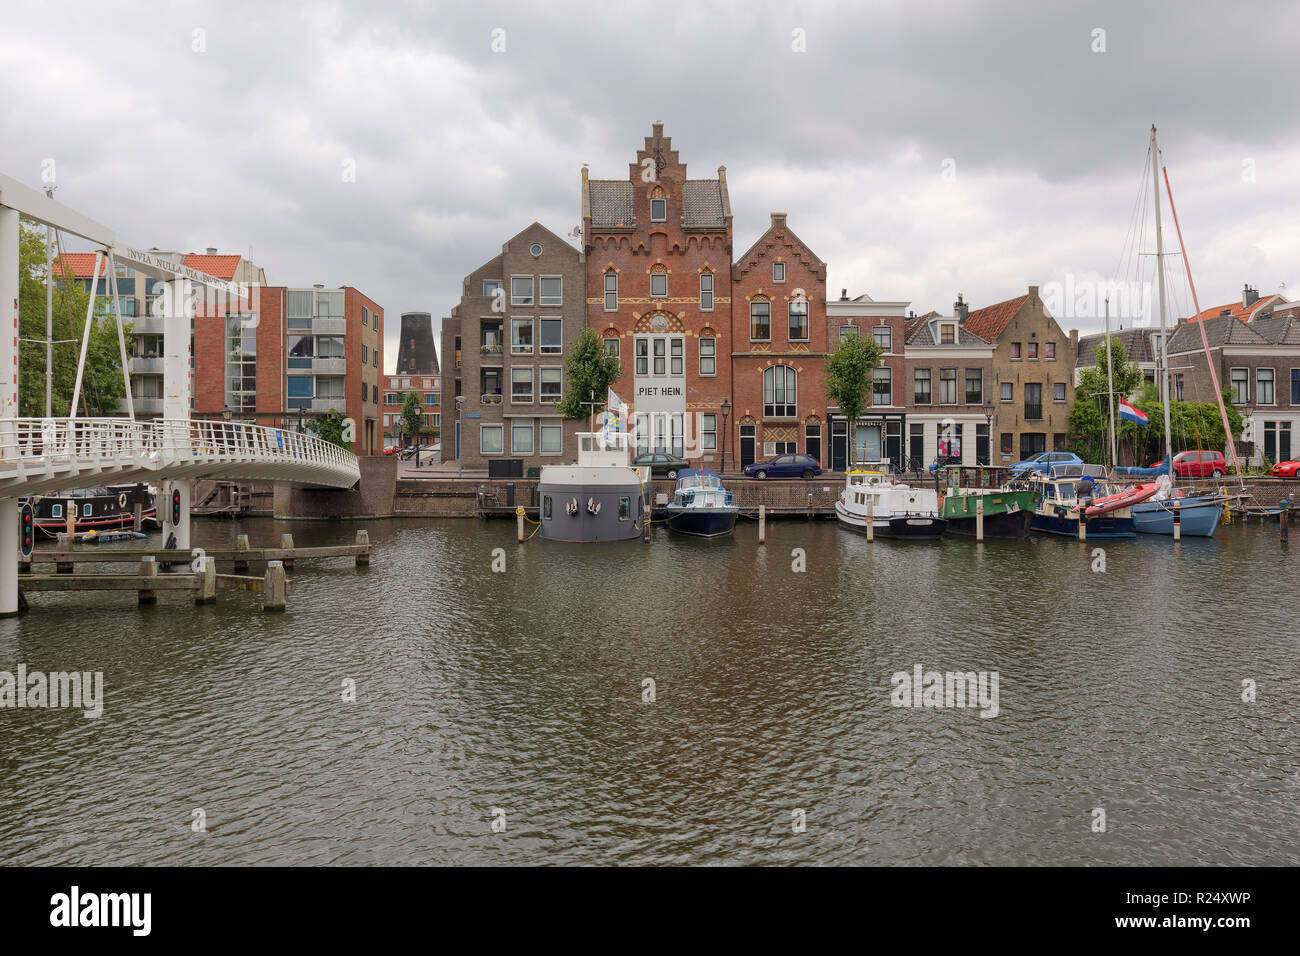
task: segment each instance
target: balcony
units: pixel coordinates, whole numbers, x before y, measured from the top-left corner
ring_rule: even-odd
[[[345,415],[347,410],[345,398],[316,398],[311,400],[310,411],[314,413],[327,413],[331,411],[337,411]]]
[[[1042,404],[1031,404],[1025,403],[1023,418],[1026,420],[1042,420]]]
[[[501,405],[503,401],[503,395],[500,393],[485,393],[480,395],[480,405]]]
[[[129,373],[133,375],[164,375],[164,359],[159,356],[134,356],[129,361]]]
[[[145,415],[162,414],[164,399],[157,397],[150,398],[134,397],[133,400],[136,416]],[[126,401],[123,397],[118,407],[119,412],[125,414],[127,410]]]
[[[346,359],[341,357],[318,357],[313,359],[312,366],[312,371],[321,374],[342,374],[346,373]]]
[[[338,335],[346,333],[346,319],[343,317],[316,317],[312,324],[312,332],[315,334],[334,334]]]
[[[165,330],[165,319],[160,316],[147,315],[130,319],[133,334],[137,335],[144,334],[163,334]]]

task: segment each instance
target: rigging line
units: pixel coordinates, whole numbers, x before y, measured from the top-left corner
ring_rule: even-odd
[[[1148,146],[1147,161],[1144,165],[1142,174],[1127,228],[1124,242],[1121,247],[1119,260],[1117,262],[1113,275],[1118,279],[1120,266],[1130,259],[1127,253],[1129,246],[1129,238],[1134,231],[1145,190],[1144,186],[1150,161],[1150,147]],[[1127,266],[1125,276],[1127,277]]]

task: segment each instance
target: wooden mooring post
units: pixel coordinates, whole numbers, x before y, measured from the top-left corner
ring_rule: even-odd
[[[765,544],[766,511],[765,505],[760,504],[758,511],[759,530],[758,533],[758,543],[761,545]]]
[[[149,554],[141,558],[139,569],[140,576],[144,578],[156,578],[158,574],[158,567],[155,558]],[[138,592],[138,603],[142,605],[147,604],[155,604],[157,600],[156,591],[151,587],[141,587]]]
[[[982,497],[978,497],[976,503],[976,542],[983,542],[984,538],[984,501]]]
[[[1174,542],[1180,542],[1181,538],[1181,503],[1179,499],[1175,498],[1173,505],[1173,538]]]
[[[72,574],[74,571],[74,566],[70,558],[70,553],[72,549],[73,535],[68,533],[59,533],[56,548],[59,553],[69,552],[69,560],[65,561],[61,560],[56,555],[56,573],[61,574]]]
[[[139,503],[135,503],[133,511],[133,530],[138,533],[142,531],[142,505]]]
[[[648,542],[652,540],[652,509],[648,500],[643,502],[643,541]]]
[[[265,612],[285,611],[287,599],[287,580],[285,571],[282,561],[272,560],[267,563],[267,569],[265,573],[263,595],[263,606]]]
[[[246,551],[250,550],[250,543],[248,534],[244,533],[239,533],[236,539],[236,551]],[[248,569],[248,559],[235,556],[233,563],[234,569],[236,573],[246,573]]]
[[[866,536],[868,542],[874,542],[874,514],[873,499],[872,495],[868,494],[866,504],[866,520],[865,524]]]
[[[1087,539],[1087,517],[1085,509],[1080,509],[1078,517],[1078,540],[1085,543]]]
[[[216,597],[217,582],[216,559],[210,556],[206,556],[202,558],[200,567],[196,573],[195,604],[206,604],[215,603]]]
[[[368,566],[370,562],[370,542],[367,530],[362,529],[356,532],[355,546],[367,549],[365,551],[356,555],[355,560],[355,566],[359,567]]]
[[[1291,499],[1281,499],[1279,506],[1279,522],[1280,542],[1287,543],[1289,539],[1289,515],[1291,503]]]
[[[282,550],[289,551],[291,554],[281,559],[286,570],[294,568],[294,560],[292,553],[294,546],[293,537],[291,533],[282,533],[281,537],[280,546]]]
[[[525,512],[524,508],[520,507],[516,509],[517,535],[517,541],[522,543],[524,540],[524,520]]]

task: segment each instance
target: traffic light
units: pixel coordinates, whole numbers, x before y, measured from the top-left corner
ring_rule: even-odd
[[[178,488],[173,488],[171,495],[171,523],[173,527],[178,527],[181,520],[181,496]]]
[[[20,512],[20,538],[21,554],[24,559],[29,559],[33,553],[35,536],[34,515],[33,509],[30,503],[23,503]]]

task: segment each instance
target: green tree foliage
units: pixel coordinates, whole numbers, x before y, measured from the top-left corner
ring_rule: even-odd
[[[850,422],[850,446],[856,450],[856,421],[863,413],[872,390],[874,369],[880,364],[882,349],[873,340],[859,336],[847,336],[841,340],[837,349],[828,356],[825,366],[824,389],[829,402],[837,406]]]
[[[1071,450],[1088,462],[1103,462],[1109,459],[1109,448],[1107,435],[1110,413],[1107,407],[1109,389],[1107,371],[1107,351],[1104,339],[1097,344],[1095,351],[1095,364],[1082,370],[1076,392],[1076,398],[1068,420]],[[1117,406],[1119,398],[1127,398],[1142,390],[1145,381],[1143,373],[1136,363],[1128,362],[1123,344],[1112,338],[1109,359],[1111,365],[1114,393],[1109,400],[1116,408],[1116,424],[1127,424],[1130,430],[1139,426],[1119,422]],[[1116,435],[1124,435],[1124,428],[1119,428]]]
[[[24,416],[44,416],[46,361],[44,342],[27,341],[46,338],[46,231],[23,223],[20,230],[19,286],[20,357],[19,364],[19,415]],[[53,338],[57,341],[75,340],[75,344],[54,345],[52,411],[55,416],[68,416],[76,373],[77,360],[85,324],[88,293],[67,269],[63,275],[56,275],[53,302]],[[83,399],[77,414],[91,416],[114,416],[125,393],[125,389],[115,320],[103,316],[108,303],[105,298],[97,308],[92,327],[83,381]],[[123,334],[130,336],[130,324],[125,325]]]
[[[404,435],[408,443],[417,443],[423,428],[424,417],[421,395],[412,389],[404,396],[401,414],[404,426]]]
[[[332,443],[348,450],[352,450],[352,442],[347,441],[344,436],[346,420],[342,414],[335,408],[323,415],[310,420],[306,425],[306,429],[325,441]]]
[[[581,419],[592,413],[591,403],[593,394],[595,402],[603,405],[609,389],[622,373],[622,366],[619,359],[606,351],[601,337],[591,328],[583,327],[565,362],[565,392],[557,407],[560,414],[567,419]]]

